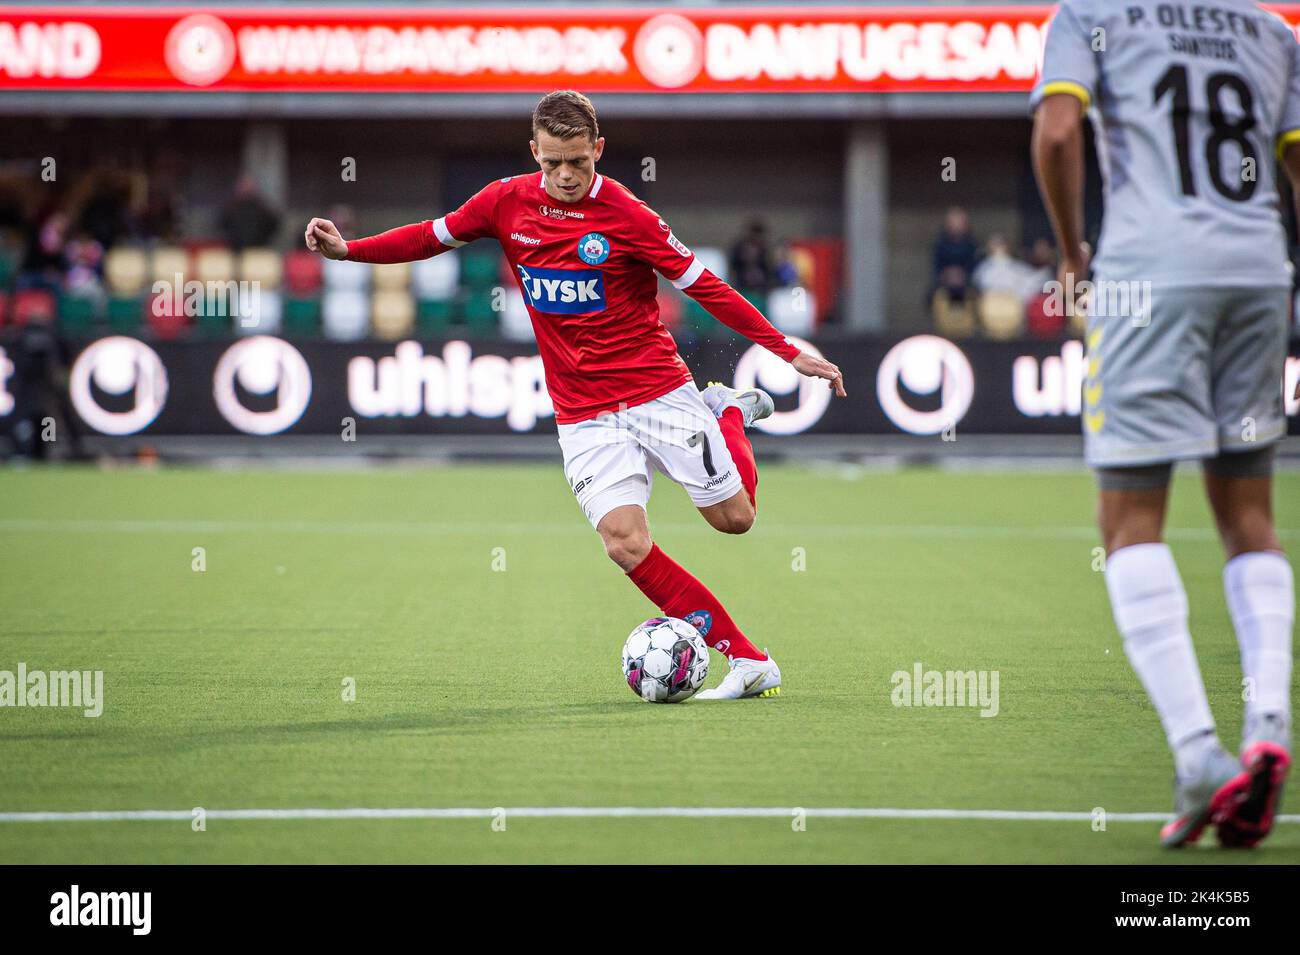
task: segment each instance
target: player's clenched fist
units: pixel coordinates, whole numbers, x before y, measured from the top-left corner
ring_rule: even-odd
[[[312,218],[305,229],[305,241],[308,249],[330,259],[337,260],[346,259],[348,252],[348,246],[333,223],[324,218]]]
[[[836,365],[822,358],[814,356],[806,352],[802,352],[793,359],[792,364],[797,371],[804,375],[821,378],[828,380],[830,388],[840,397],[846,397],[842,373]]]

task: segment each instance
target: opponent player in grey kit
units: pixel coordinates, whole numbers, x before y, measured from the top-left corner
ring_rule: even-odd
[[[1061,251],[1060,281],[1067,287],[1091,278],[1083,420],[1087,461],[1099,474],[1098,519],[1107,554],[1106,585],[1127,655],[1156,707],[1175,758],[1175,817],[1160,833],[1166,847],[1194,842],[1212,824],[1224,845],[1253,845],[1269,833],[1290,760],[1290,691],[1295,597],[1292,571],[1274,529],[1271,497],[1274,444],[1286,433],[1281,384],[1286,352],[1290,272],[1275,180],[1275,150],[1294,186],[1300,179],[1300,48],[1284,21],[1244,0],[1199,2],[1064,0],[1049,27],[1041,79],[1034,92],[1034,164]],[[1241,760],[1229,756],[1218,739],[1189,633],[1187,595],[1162,534],[1172,461],[1202,459],[1205,487],[1228,559],[1222,576],[1248,688]],[[1083,158],[1081,120],[1086,111],[1094,121],[1105,187],[1105,211],[1097,259],[1092,263],[1082,235]]]

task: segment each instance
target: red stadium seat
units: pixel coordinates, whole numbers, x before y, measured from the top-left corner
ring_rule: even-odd
[[[290,293],[298,297],[317,295],[322,287],[322,263],[319,256],[305,250],[296,250],[285,256],[283,282]]]
[[[32,321],[52,321],[57,313],[57,300],[55,294],[42,289],[29,289],[14,293],[11,305],[12,324],[18,326],[25,325]]]
[[[184,312],[182,299],[182,308],[175,309],[175,297],[167,293],[157,296],[150,296],[146,303],[145,314],[147,327],[154,336],[161,340],[171,340],[181,337],[187,329],[189,322]]]
[[[1050,297],[1047,293],[1041,293],[1030,300],[1025,309],[1026,329],[1032,337],[1044,340],[1057,340],[1064,336],[1066,327],[1066,316],[1049,314],[1047,307]]]

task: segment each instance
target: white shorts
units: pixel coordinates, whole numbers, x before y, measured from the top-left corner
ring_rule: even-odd
[[[558,425],[558,436],[564,459],[565,474],[579,504],[594,528],[611,509],[628,504],[647,506],[655,468],[685,488],[697,507],[706,507],[730,498],[743,486],[716,419],[692,383],[687,383],[655,400],[580,422]]]

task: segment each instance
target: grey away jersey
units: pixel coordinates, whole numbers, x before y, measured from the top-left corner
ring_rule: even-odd
[[[1052,93],[1072,93],[1091,109],[1106,193],[1103,223],[1094,270],[1099,278],[1177,286],[1283,286],[1291,283],[1276,185],[1275,148],[1300,137],[1300,48],[1288,25],[1247,0],[1211,0],[1199,3],[1146,0],[1064,0],[1051,23],[1045,45],[1042,78],[1032,94],[1032,107]]]

